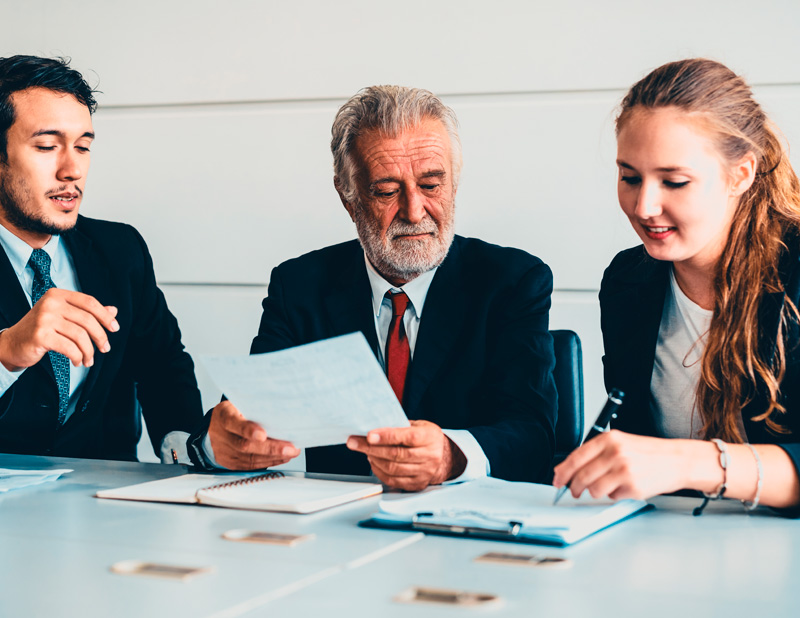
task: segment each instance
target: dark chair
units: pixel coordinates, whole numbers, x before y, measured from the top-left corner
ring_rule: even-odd
[[[554,465],[560,463],[574,449],[579,445],[583,437],[584,424],[583,372],[581,343],[577,334],[570,330],[551,330],[554,343],[555,359],[554,379],[558,397],[558,416],[555,428],[556,438],[556,450]]]

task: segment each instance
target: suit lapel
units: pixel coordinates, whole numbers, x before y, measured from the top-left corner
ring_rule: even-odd
[[[4,250],[0,250],[0,291],[0,317],[1,321],[0,328],[7,328],[16,324],[30,311],[31,307],[14,270]],[[55,378],[49,356],[47,354],[34,366],[49,375],[49,382],[57,389]]]
[[[342,282],[338,285],[332,282],[330,292],[324,297],[323,302],[327,317],[336,336],[361,331],[365,336],[371,349],[377,356],[378,342],[372,310],[371,290],[366,271],[362,248],[355,242],[353,254],[342,264]]]
[[[669,264],[649,259],[633,273],[622,289],[607,298],[603,308],[603,322],[612,321],[616,323],[615,327],[608,329],[604,323],[604,338],[615,338],[620,349],[614,358],[621,364],[616,378],[625,380],[627,384],[607,384],[608,388],[622,388],[628,396],[628,404],[621,410],[619,422],[615,425],[621,429],[647,435],[655,435],[656,427],[650,411],[649,402],[650,385],[658,336],[669,279]]]
[[[80,287],[81,292],[93,297],[103,305],[117,305],[113,296],[109,269],[102,256],[94,250],[92,240],[80,231],[80,217],[78,226],[68,233],[63,235],[62,239],[69,251]],[[94,364],[91,368],[84,383],[81,399],[78,403],[77,410],[81,409],[88,398],[102,368],[105,355],[96,351],[94,358]]]
[[[426,298],[406,388],[404,408],[410,419],[419,418],[417,412],[423,396],[453,347],[461,330],[466,315],[462,308],[467,306],[466,289],[463,278],[459,239],[455,238],[447,257],[435,274]]]
[[[14,270],[4,250],[0,249],[0,289],[2,293],[0,297],[0,318],[2,322],[0,328],[8,328],[21,320],[31,308]]]

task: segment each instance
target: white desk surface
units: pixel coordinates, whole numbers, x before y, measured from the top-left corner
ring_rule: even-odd
[[[55,482],[0,495],[0,616],[113,616],[218,617],[255,616],[394,617],[494,615],[519,616],[798,616],[800,589],[795,579],[800,571],[800,521],[781,519],[765,508],[746,515],[738,503],[712,503],[700,519],[690,515],[697,499],[656,497],[656,510],[636,517],[566,549],[358,528],[355,524],[376,509],[377,497],[308,516],[266,513],[204,507],[94,499],[95,491],[183,473],[183,466],[0,455],[0,467],[71,468],[76,470]],[[492,593],[501,596],[501,605],[477,609],[394,603],[392,598],[412,585]],[[214,571],[186,582],[111,574],[110,565],[127,559],[212,567]],[[474,558],[490,550],[569,557],[573,564],[565,569],[507,566],[474,562]],[[221,538],[222,532],[238,528],[295,533],[314,533],[317,538],[293,547],[228,542]]]

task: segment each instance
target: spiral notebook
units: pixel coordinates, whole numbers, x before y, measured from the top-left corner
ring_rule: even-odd
[[[228,508],[306,514],[382,493],[382,485],[374,483],[352,482],[306,478],[298,476],[287,476],[278,471],[258,474],[236,475],[232,481],[232,475],[208,475],[190,474],[113,489],[98,491],[95,495],[100,498],[138,501],[209,505]]]

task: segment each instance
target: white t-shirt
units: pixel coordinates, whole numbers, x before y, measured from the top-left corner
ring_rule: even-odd
[[[659,436],[670,438],[699,438],[703,423],[697,408],[696,392],[701,372],[701,359],[704,350],[713,312],[702,308],[688,298],[680,288],[671,269],[670,274],[670,285],[666,295],[655,354],[655,359],[651,381],[651,390],[650,406]]]

